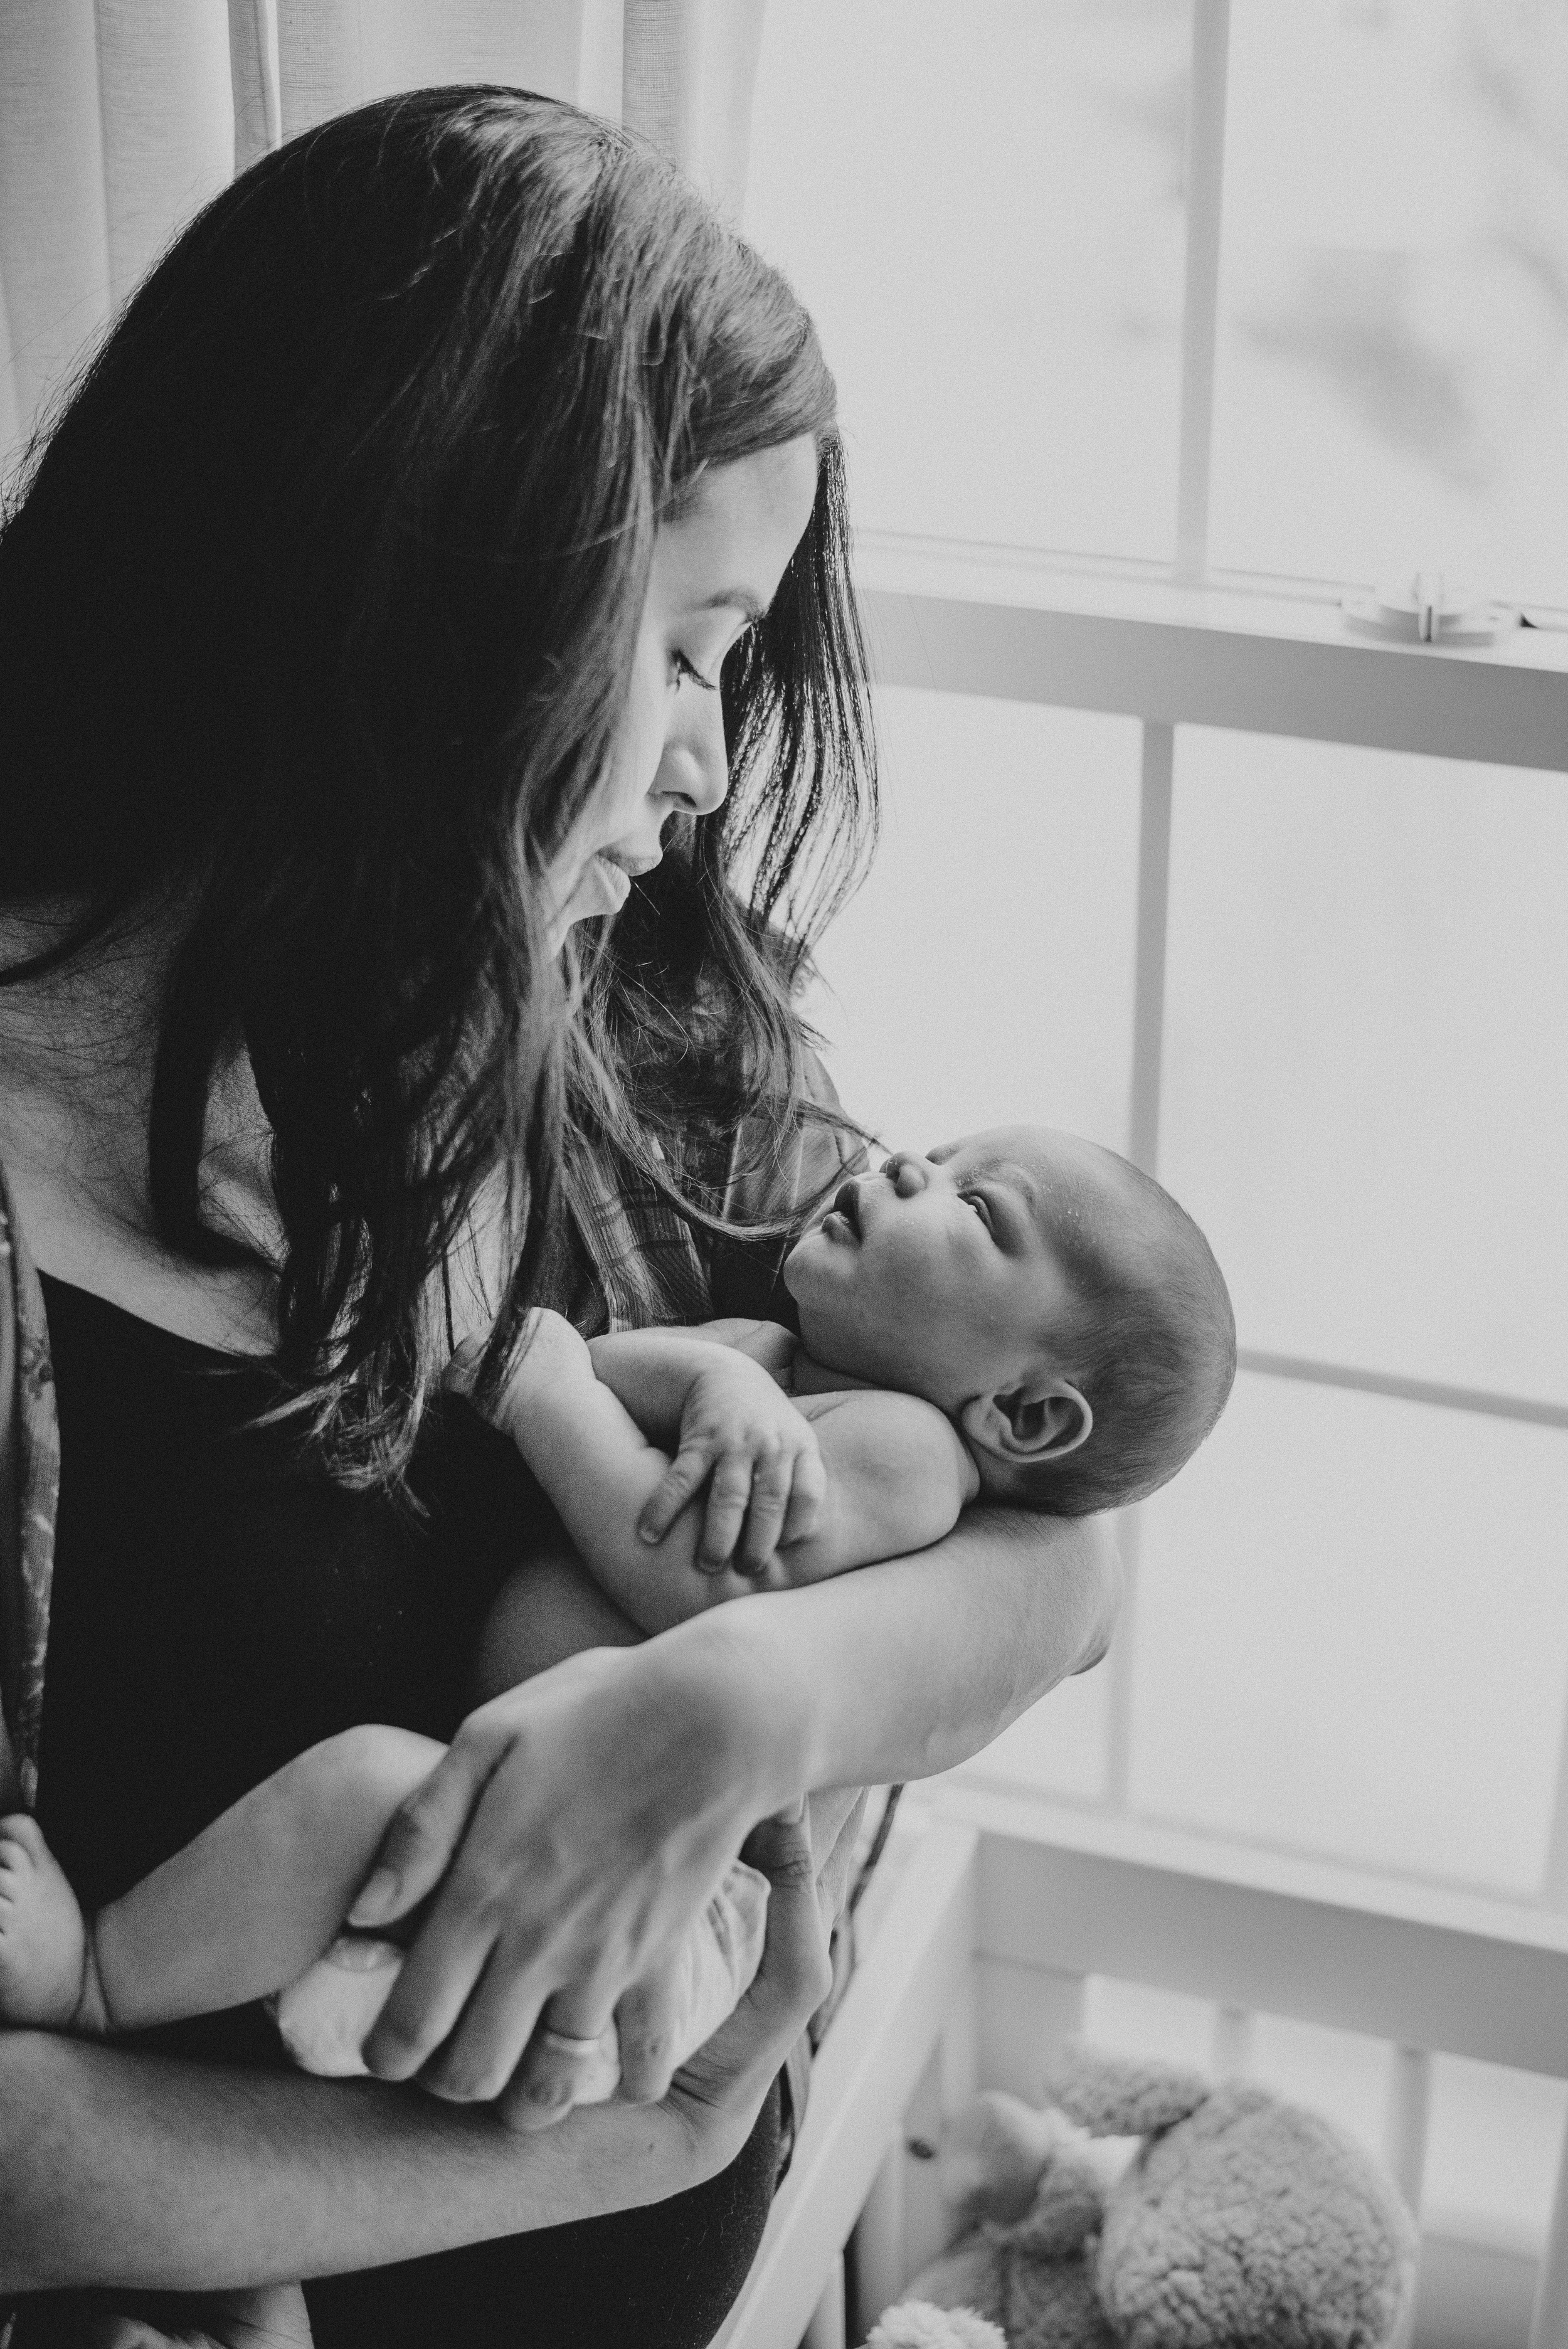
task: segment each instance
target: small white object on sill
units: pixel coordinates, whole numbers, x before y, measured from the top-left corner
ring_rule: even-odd
[[[1449,586],[1440,572],[1426,570],[1416,573],[1407,587],[1381,587],[1371,595],[1346,595],[1340,608],[1346,626],[1360,633],[1401,642],[1456,646],[1491,644],[1521,625],[1518,607],[1486,601]]]

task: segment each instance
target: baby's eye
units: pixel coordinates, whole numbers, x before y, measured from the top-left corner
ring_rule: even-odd
[[[670,655],[670,680],[677,686],[683,682],[690,682],[705,691],[717,691],[717,686],[701,673],[684,653],[675,649]]]

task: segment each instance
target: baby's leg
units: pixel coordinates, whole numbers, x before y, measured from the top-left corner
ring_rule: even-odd
[[[637,1644],[646,1636],[602,1591],[562,1537],[562,1547],[531,1557],[509,1577],[494,1602],[480,1636],[470,1692],[476,1705],[588,1648]]]
[[[31,1816],[20,1814],[0,1819],[0,2025],[68,2030],[78,2021],[88,1973],[87,1928],[75,1894]]]
[[[93,1940],[105,2002],[113,2028],[127,2030],[246,2003],[284,1987],[324,1952],[339,1930],[395,1810],[428,1774],[446,1749],[434,1741],[400,1729],[367,1723],[325,1741],[284,1765],[97,1918]]]

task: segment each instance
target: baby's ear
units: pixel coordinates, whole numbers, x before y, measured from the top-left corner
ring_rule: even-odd
[[[1082,1392],[1064,1377],[1044,1374],[1014,1391],[973,1398],[960,1411],[960,1429],[973,1446],[1005,1466],[1060,1462],[1081,1446],[1093,1429],[1093,1412]]]

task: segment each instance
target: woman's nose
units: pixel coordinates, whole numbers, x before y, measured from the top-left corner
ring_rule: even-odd
[[[719,694],[693,694],[688,698],[692,707],[683,710],[679,729],[667,742],[655,788],[657,794],[673,802],[680,809],[700,816],[714,812],[723,802],[729,790],[728,760]]]
[[[923,1163],[911,1154],[900,1153],[894,1154],[887,1163],[884,1169],[893,1182],[896,1195],[906,1198],[915,1195],[923,1187],[925,1179]]]

